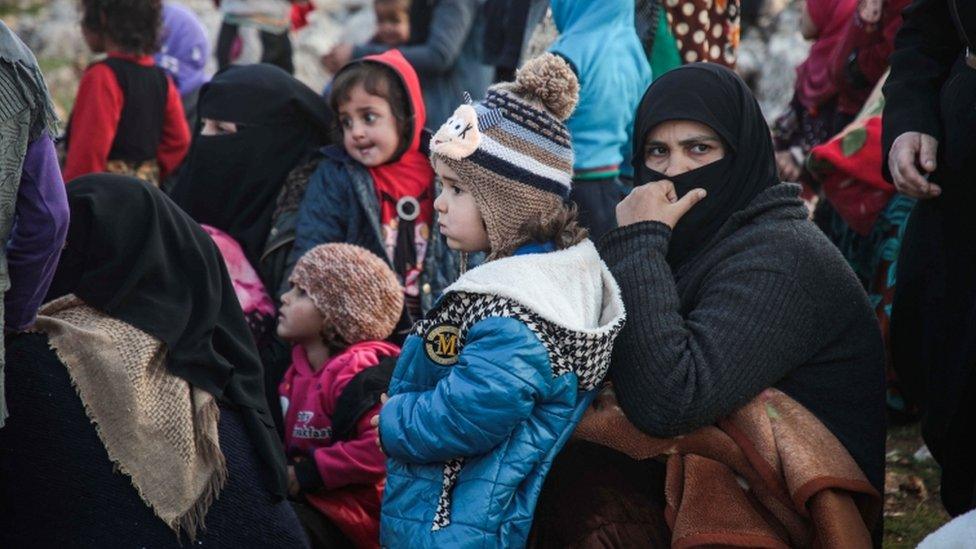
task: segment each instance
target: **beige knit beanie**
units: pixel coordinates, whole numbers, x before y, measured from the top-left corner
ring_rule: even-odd
[[[317,246],[305,253],[296,264],[289,281],[306,292],[324,318],[324,325],[333,327],[346,344],[351,345],[363,341],[384,339],[392,333],[402,312],[404,298],[403,291],[395,274],[386,262],[362,247],[343,243],[331,243]]]
[[[570,134],[564,122],[570,115],[578,102],[579,83],[568,62],[557,55],[546,53],[527,62],[517,73],[515,82],[497,84],[489,88],[485,100],[476,105],[462,104],[436,133],[431,142],[431,158],[440,160],[457,172],[463,185],[471,190],[485,223],[491,248],[487,259],[495,259],[509,255],[530,238],[523,229],[528,221],[537,220],[544,224],[558,214],[568,200],[572,181],[574,159]]]

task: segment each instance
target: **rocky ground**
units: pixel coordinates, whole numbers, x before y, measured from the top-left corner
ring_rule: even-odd
[[[795,80],[795,67],[804,61],[810,45],[798,32],[802,2],[791,2],[787,0],[770,0],[767,8],[757,25],[748,28],[742,33],[737,62],[737,70],[753,90],[768,121],[781,113],[792,97]]]

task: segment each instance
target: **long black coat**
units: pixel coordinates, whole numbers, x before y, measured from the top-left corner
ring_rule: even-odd
[[[127,476],[116,471],[71,382],[66,368],[49,346],[44,334],[21,334],[7,340],[7,393],[11,416],[0,434],[0,535],[0,547],[129,547],[176,548],[192,546],[184,535],[182,542],[143,501]],[[228,467],[228,481],[205,517],[205,532],[199,533],[193,547],[257,547],[294,548],[309,546],[300,523],[287,501],[275,500],[266,486],[265,472],[236,411],[221,405],[218,439]]]
[[[904,13],[904,24],[896,39],[891,72],[884,89],[887,102],[883,117],[883,138],[886,155],[897,136],[912,130],[938,138],[938,168],[931,178],[944,189],[940,197],[919,201],[907,224],[898,263],[897,284],[892,315],[892,359],[907,394],[923,409],[923,436],[943,470],[942,499],[949,512],[956,515],[976,506],[976,378],[976,239],[976,85],[976,70],[965,64],[964,48],[976,46],[976,3],[969,0],[916,0]],[[889,176],[886,158],[884,172]]]

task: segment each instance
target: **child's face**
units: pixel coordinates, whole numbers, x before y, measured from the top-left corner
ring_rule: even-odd
[[[396,3],[384,2],[375,4],[375,8],[377,23],[377,28],[375,40],[380,43],[392,47],[396,47],[405,44],[409,38],[410,29],[408,13]]]
[[[343,133],[343,145],[348,154],[355,160],[368,167],[378,166],[391,160],[399,145],[399,138],[396,120],[386,99],[382,97],[368,93],[360,83],[350,90],[348,100],[339,105],[338,114]]]
[[[279,311],[277,333],[283,339],[293,342],[298,342],[321,339],[324,319],[309,296],[300,288],[293,285],[289,291],[282,296],[282,305]]]
[[[434,161],[434,169],[442,183],[442,190],[434,202],[434,206],[439,215],[438,221],[441,234],[445,236],[448,246],[453,250],[470,253],[490,250],[490,246],[485,224],[472,194],[463,187],[458,175],[453,169],[440,161]]]

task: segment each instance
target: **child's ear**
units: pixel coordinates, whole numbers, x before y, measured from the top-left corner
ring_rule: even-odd
[[[334,324],[323,319],[323,326],[320,332],[323,344],[330,348],[343,348],[348,346],[338,331]]]

